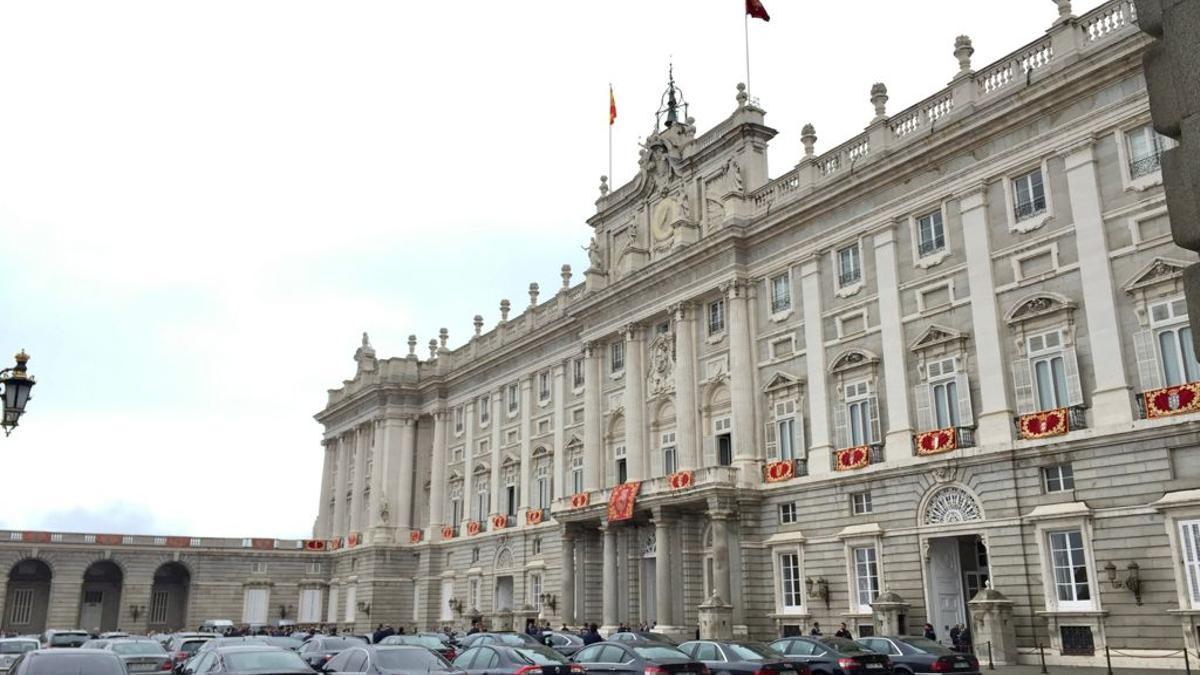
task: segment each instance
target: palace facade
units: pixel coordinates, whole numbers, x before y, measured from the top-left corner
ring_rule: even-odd
[[[701,134],[670,86],[631,183],[613,188],[602,178],[583,283],[564,265],[561,287],[547,294],[532,283],[523,310],[502,299],[500,320],[451,349],[446,328],[421,351],[412,335],[407,355],[380,359],[364,334],[353,377],[332,391],[317,419],[324,425],[324,471],[313,540],[208,542],[77,542],[79,536],[19,532],[0,544],[0,563],[13,566],[6,585],[5,628],[49,597],[50,624],[73,624],[98,583],[155,610],[133,616],[126,601],[106,610],[127,630],[163,618],[167,602],[184,626],[211,619],[327,621],[363,629],[383,621],[431,629],[481,618],[495,628],[521,627],[529,617],[570,624],[656,623],[661,632],[769,638],[847,622],[854,633],[918,632],[927,620],[945,642],[954,624],[970,624],[978,646],[990,641],[997,662],[1026,658],[1043,645],[1053,662],[1097,663],[1107,646],[1144,657],[1197,648],[1200,587],[1200,376],[1182,294],[1181,271],[1192,256],[1172,243],[1158,166],[1168,143],[1152,131],[1141,61],[1145,45],[1131,0],[1114,0],[1079,17],[1058,0],[1058,16],[1040,37],[995,63],[976,68],[970,38],[957,38],[949,86],[906,110],[890,113],[885,85],[872,86],[865,132],[821,153],[813,126],[804,125],[802,160],[783,176],[768,177],[767,152],[775,132],[740,85],[729,116]],[[180,600],[156,595],[170,580]]]

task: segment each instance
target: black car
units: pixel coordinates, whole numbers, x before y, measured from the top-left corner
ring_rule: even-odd
[[[680,645],[679,649],[695,659],[704,663],[711,671],[720,675],[809,675],[810,671],[807,665],[801,662],[788,660],[785,656],[762,643],[735,641],[691,641]]]
[[[770,644],[771,648],[784,654],[789,660],[802,662],[808,665],[813,675],[889,675],[893,673],[890,657],[866,649],[852,640],[834,637],[791,637],[778,640]]]
[[[572,656],[585,646],[583,639],[578,635],[574,633],[559,631],[546,631],[541,634],[542,641],[545,645],[566,656]]]
[[[480,632],[465,637],[460,643],[460,647],[464,650],[476,646],[488,644],[499,644],[513,646],[533,645],[537,646],[541,644],[536,638],[525,633],[513,632]]]
[[[326,663],[323,670],[327,673],[385,675],[427,675],[432,672],[447,675],[462,675],[461,671],[457,669],[437,653],[425,647],[408,645],[371,645],[361,644],[346,649]]]
[[[242,636],[238,637],[225,637],[210,639],[199,646],[195,653],[199,653],[225,647],[251,645],[266,646],[270,646],[265,640],[264,636]]]
[[[676,647],[662,643],[643,640],[642,641],[602,642],[590,645],[579,651],[572,660],[584,667],[589,675],[604,674],[625,675],[709,675],[709,670],[703,663],[693,659]]]
[[[409,645],[422,647],[437,652],[447,660],[452,662],[457,656],[457,651],[448,641],[444,641],[435,634],[399,634],[386,637],[380,641],[379,645]]]
[[[573,664],[563,655],[543,645],[530,645],[514,646],[499,644],[489,644],[472,647],[463,652],[454,662],[455,668],[465,671],[470,675],[528,675],[532,674],[545,675],[563,675],[582,674],[583,668]]]
[[[666,635],[661,633],[650,631],[619,631],[607,637],[611,641],[631,642],[638,641],[647,641],[656,642],[673,646],[677,646],[676,642]]]
[[[859,638],[856,642],[875,652],[888,655],[894,664],[893,670],[896,675],[912,675],[920,673],[960,673],[964,675],[979,675],[979,663],[975,656],[956,652],[928,638],[916,636],[880,636]]]
[[[42,649],[23,653],[12,665],[8,675],[39,675],[45,673],[85,673],[89,675],[126,675],[127,671],[121,659],[113,653],[101,650],[49,649]]]
[[[284,636],[261,636],[262,640],[271,646],[278,647],[297,652],[304,643],[303,640]]]
[[[182,670],[183,675],[260,675],[267,672],[273,675],[312,675],[312,668],[293,651],[277,647],[247,643],[242,645],[221,647],[202,651],[186,663]]]
[[[298,652],[301,657],[315,670],[320,670],[325,664],[344,650],[353,647],[360,647],[366,644],[363,640],[353,637],[322,636],[324,637],[314,637],[304,644]]]

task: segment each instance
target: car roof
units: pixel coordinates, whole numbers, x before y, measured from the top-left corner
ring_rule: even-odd
[[[37,642],[37,639],[33,637],[10,637],[6,638],[0,638],[0,642],[24,641],[25,642]]]
[[[259,652],[263,651],[272,652],[291,652],[291,650],[263,643],[257,644],[243,644],[223,646],[219,646],[214,650],[222,654],[245,652]]]

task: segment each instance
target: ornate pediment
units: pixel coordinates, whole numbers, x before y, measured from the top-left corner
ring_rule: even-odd
[[[801,387],[805,381],[801,378],[782,371],[777,371],[767,382],[763,387],[764,393],[769,393],[775,391],[783,390],[794,387]]]
[[[505,453],[501,466],[507,468],[519,464],[520,460],[518,455],[511,453]]]
[[[1011,324],[1020,323],[1040,317],[1057,313],[1074,311],[1076,304],[1065,296],[1056,293],[1042,292],[1023,299],[1014,304],[1006,314],[1004,319]]]
[[[650,364],[648,376],[648,392],[650,396],[658,396],[666,394],[674,390],[674,372],[675,366],[674,343],[674,335],[670,333],[657,335],[649,344]]]
[[[485,474],[490,473],[490,466],[488,462],[478,462],[474,467],[472,472],[476,475],[481,474]]]
[[[1189,264],[1160,257],[1156,257],[1143,267],[1126,282],[1123,287],[1126,292],[1131,294],[1166,282],[1175,282],[1181,278],[1184,270]]]
[[[549,456],[551,453],[547,447],[543,445],[539,445],[532,450],[531,454],[531,458],[539,458],[545,456]]]
[[[879,356],[868,350],[855,348],[844,351],[832,360],[829,369],[833,373],[849,370],[860,367],[869,366],[879,363]]]
[[[962,341],[968,339],[969,333],[936,324],[932,324],[923,331],[909,346],[911,351],[921,351],[935,346]]]

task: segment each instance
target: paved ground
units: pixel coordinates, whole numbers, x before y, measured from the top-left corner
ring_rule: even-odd
[[[1088,668],[1054,665],[1048,665],[1045,671],[1051,675],[1107,675],[1108,671],[1104,668]],[[981,672],[985,675],[992,673],[999,675],[1038,675],[1042,672],[1039,666],[999,666],[993,671],[989,671],[985,662]],[[1163,670],[1139,668],[1125,668],[1113,667],[1113,675],[1180,675],[1185,672],[1182,668],[1173,670]],[[1197,664],[1193,664],[1193,673],[1200,673],[1200,669]]]

